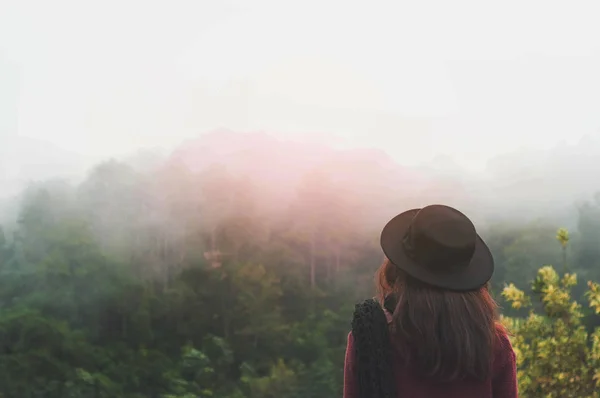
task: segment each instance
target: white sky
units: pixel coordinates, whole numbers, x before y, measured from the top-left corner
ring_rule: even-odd
[[[0,0],[0,148],[17,135],[47,140],[61,147],[94,157],[125,153],[141,147],[173,147],[184,139],[213,128],[224,127],[240,131],[263,130],[284,135],[340,136],[345,146],[372,146],[385,149],[398,161],[409,164],[426,161],[439,153],[451,154],[463,165],[476,168],[492,155],[525,146],[548,147],[561,140],[576,141],[583,135],[600,132],[600,1],[388,1],[226,1]]]

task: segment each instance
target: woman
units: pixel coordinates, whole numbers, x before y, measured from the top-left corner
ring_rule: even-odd
[[[518,397],[515,354],[505,331],[497,322],[497,307],[488,290],[488,282],[493,274],[494,266],[492,255],[470,220],[458,210],[443,205],[433,205],[424,208],[407,211],[393,218],[384,228],[381,235],[381,246],[386,258],[378,273],[377,281],[379,297],[356,306],[347,348],[344,372],[344,398],[438,398],[513,398]]]

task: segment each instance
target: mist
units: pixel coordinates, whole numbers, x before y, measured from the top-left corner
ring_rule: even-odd
[[[490,286],[504,316],[524,316],[522,309],[510,307],[501,292],[509,284],[532,294],[531,283],[542,264],[575,273],[583,281],[600,280],[600,28],[597,2],[506,1],[495,5],[472,1],[371,2],[367,5],[311,0],[296,4],[268,1],[88,2],[61,0],[52,2],[8,0],[0,3],[0,308],[0,377],[1,397],[111,397],[328,398],[341,394],[343,353],[354,302],[373,296],[373,275],[383,258],[378,241],[382,226],[399,212],[432,204],[452,205],[470,216],[495,256],[496,270]],[[573,288],[573,299],[584,299],[585,282]],[[583,323],[590,328],[599,322],[586,312]]]
[[[508,2],[497,8],[472,2],[415,4],[378,2],[366,10],[332,2],[307,2],[293,7],[267,2],[180,2],[176,5],[131,2],[94,5],[63,0],[55,3],[4,1],[0,15],[0,198],[15,194],[30,181],[53,177],[81,179],[92,166],[111,157],[123,158],[141,150],[169,154],[186,141],[222,128],[238,132],[267,132],[278,139],[331,145],[335,149],[370,148],[383,151],[398,165],[466,181],[489,181],[502,187],[512,182],[503,165],[509,162],[520,179],[544,166],[553,153],[579,149],[584,136],[595,141],[599,131],[600,79],[596,72],[600,66],[599,28],[592,17],[598,9],[593,1],[566,7],[539,2],[518,3]],[[562,172],[578,174],[572,183],[590,180],[582,158]],[[538,203],[547,193],[533,190],[528,200]],[[590,190],[576,188],[569,200],[578,200]],[[517,199],[494,194],[493,198],[509,202]],[[567,199],[549,200],[564,208]],[[593,159],[594,144],[583,158]]]
[[[70,215],[86,219],[101,247],[109,247],[145,225],[184,239],[188,213],[197,213],[198,220],[228,218],[250,205],[269,236],[283,224],[337,212],[331,223],[352,221],[352,226],[340,226],[372,237],[388,218],[403,210],[433,203],[446,203],[471,214],[483,231],[501,223],[524,225],[541,220],[548,224],[577,228],[580,210],[599,193],[600,151],[600,79],[597,73],[600,62],[600,29],[592,16],[598,5],[583,2],[569,8],[543,3],[506,3],[501,7],[484,6],[474,2],[415,4],[376,2],[367,10],[326,1],[286,7],[270,2],[181,2],[175,5],[128,2],[94,5],[64,0],[50,4],[40,2],[33,13],[25,2],[3,2],[0,19],[0,222],[8,232],[15,230],[30,198],[44,192]],[[212,202],[239,197],[246,201],[216,211]],[[301,208],[312,195],[321,198],[314,209]],[[200,247],[218,246],[214,236]],[[207,199],[205,189],[220,199]]]
[[[119,164],[145,181],[156,178],[156,173],[178,166],[187,173],[200,175],[216,167],[221,169],[237,181],[254,187],[257,202],[263,209],[286,208],[295,198],[298,187],[306,176],[318,171],[332,182],[329,190],[343,192],[344,199],[360,203],[364,225],[380,225],[385,219],[404,209],[435,203],[445,203],[461,208],[483,223],[502,221],[527,222],[542,217],[559,224],[574,226],[577,207],[592,198],[600,189],[600,183],[595,176],[600,175],[600,140],[589,135],[573,145],[563,142],[548,150],[523,150],[492,157],[484,171],[474,171],[462,167],[449,156],[439,156],[420,165],[404,165],[396,161],[384,150],[373,148],[339,149],[330,145],[284,138],[265,132],[244,133],[220,129],[186,140],[173,150],[142,150],[118,157],[107,158],[90,165],[90,160],[78,155],[30,140],[20,140],[24,145],[12,147],[18,154],[9,152],[3,157],[6,170],[0,214],[16,214],[5,209],[14,209],[24,189],[49,180],[63,181],[74,188],[85,183],[105,164]],[[118,208],[119,191],[108,195]],[[19,155],[28,153],[33,161],[24,161]],[[185,195],[202,195],[199,188]]]
[[[563,140],[573,145],[586,135],[598,135],[600,120],[597,111],[600,100],[598,27],[593,16],[598,11],[595,2],[582,2],[565,8],[560,4],[507,2],[493,7],[467,1],[448,5],[442,2],[404,3],[377,2],[367,9],[327,1],[293,6],[264,1],[245,3],[231,1],[162,3],[110,2],[95,5],[63,0],[54,3],[3,1],[0,25],[0,103],[3,109],[0,125],[0,148],[19,147],[19,139],[36,139],[91,160],[86,164],[148,148],[174,149],[184,140],[222,127],[238,131],[269,131],[281,138],[312,139],[346,148],[373,147],[386,151],[396,162],[413,166],[425,163],[439,155],[450,156],[459,166],[482,172],[492,157],[524,148],[551,149]],[[36,155],[18,151],[18,162],[33,162]]]

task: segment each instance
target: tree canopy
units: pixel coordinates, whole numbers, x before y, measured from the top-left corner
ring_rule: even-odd
[[[319,168],[305,172],[292,196],[271,207],[262,202],[263,188],[241,174],[219,165],[196,172],[179,162],[168,162],[156,170],[142,172],[115,160],[99,165],[77,186],[55,181],[38,182],[22,193],[17,225],[0,227],[0,397],[31,398],[37,397],[210,398],[328,398],[341,395],[344,350],[354,303],[374,295],[373,273],[383,260],[372,221],[365,216],[366,200],[350,193],[347,183]],[[574,273],[585,280],[600,280],[597,267],[600,230],[600,202],[595,199],[579,207],[578,229],[571,234],[546,220],[491,224],[481,231],[494,254],[497,266],[492,288],[501,304],[519,357],[519,380],[523,396],[594,397],[600,370],[597,315],[600,309],[600,289],[595,282],[580,288]],[[561,277],[544,264],[555,264],[565,275]],[[587,299],[591,306],[588,310],[576,303]]]

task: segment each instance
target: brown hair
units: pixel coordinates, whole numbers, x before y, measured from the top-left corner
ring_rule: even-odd
[[[494,348],[498,340],[498,333],[502,330],[497,321],[497,304],[491,296],[487,285],[475,291],[457,292],[436,288],[425,284],[408,275],[386,259],[376,274],[377,288],[381,302],[392,296],[397,300],[390,329],[394,344],[410,366],[417,370],[419,375],[431,380],[443,382],[472,378],[483,380],[490,376],[493,358]]]

